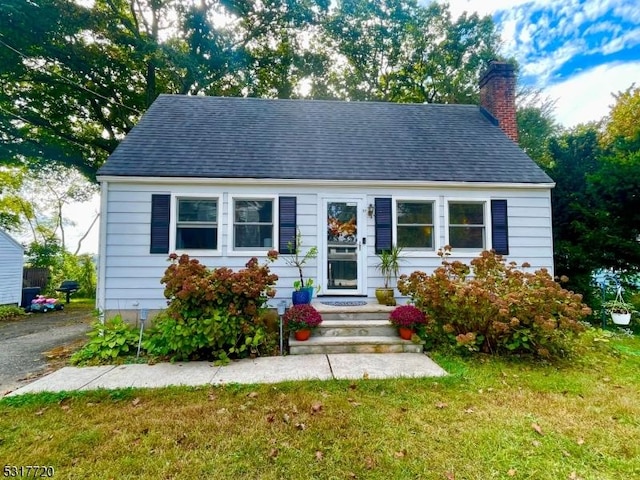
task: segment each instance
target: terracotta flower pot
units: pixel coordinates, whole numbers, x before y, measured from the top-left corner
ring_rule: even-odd
[[[311,330],[299,330],[294,332],[294,336],[296,340],[301,341],[305,341],[309,339],[311,334]]]
[[[398,330],[400,337],[405,340],[411,340],[412,336],[413,336],[414,332],[412,329],[405,327],[399,327]]]

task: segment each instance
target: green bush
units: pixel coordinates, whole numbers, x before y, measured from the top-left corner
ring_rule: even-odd
[[[125,357],[136,355],[139,338],[139,332],[135,327],[124,322],[119,314],[103,324],[100,322],[94,322],[92,329],[88,334],[90,340],[84,347],[72,355],[70,360],[73,365],[91,365],[107,363],[114,363],[123,361]]]
[[[26,315],[23,309],[17,306],[13,305],[0,305],[0,321],[4,321],[17,320],[22,317]]]
[[[267,299],[275,295],[274,285],[278,277],[270,272],[267,264],[260,265],[255,257],[248,261],[245,268],[235,272],[225,266],[211,270],[185,254],[179,257],[173,253],[170,257],[172,263],[167,269],[161,281],[165,286],[165,296],[169,301],[167,309],[157,318],[145,344],[149,354],[176,360],[197,359],[226,360],[231,356],[236,357],[274,353],[278,338],[269,326],[270,318],[265,312]],[[277,252],[271,250],[267,259],[272,262],[277,256]]]
[[[397,284],[401,293],[410,297],[413,303],[427,314],[426,339],[427,343],[444,342],[469,351],[478,351],[486,353],[525,353],[546,358],[562,356],[570,352],[572,336],[585,329],[579,321],[592,312],[583,302],[581,296],[565,290],[543,269],[530,273],[523,270],[529,264],[523,264],[521,270],[513,262],[508,264],[500,255],[485,251],[477,258],[471,261],[471,267],[459,261],[449,262],[450,246],[438,253],[443,259],[442,265],[431,275],[421,272],[414,272],[409,276],[403,275]]]

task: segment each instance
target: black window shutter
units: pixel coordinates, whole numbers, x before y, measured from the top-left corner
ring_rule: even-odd
[[[509,255],[509,249],[508,226],[507,200],[491,200],[491,207],[492,229],[492,247],[495,252],[501,255]]]
[[[295,249],[296,241],[296,234],[297,226],[296,222],[297,218],[297,208],[296,197],[279,197],[279,253],[290,254],[295,253],[288,248],[292,245]]]
[[[375,252],[378,254],[386,250],[390,250],[392,246],[392,202],[391,198],[375,198]]]
[[[171,196],[167,194],[153,194],[151,200],[152,204],[151,209],[150,254],[169,254],[169,239],[170,217],[170,202]]]

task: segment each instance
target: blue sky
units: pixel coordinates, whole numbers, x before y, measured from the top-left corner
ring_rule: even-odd
[[[493,16],[503,39],[503,54],[517,58],[520,65],[522,83],[542,89],[545,95],[556,100],[556,118],[562,124],[568,127],[584,122],[599,119],[606,115],[614,100],[611,94],[628,88],[634,82],[640,85],[640,2],[636,0],[448,0],[451,10],[455,17],[464,11]]]

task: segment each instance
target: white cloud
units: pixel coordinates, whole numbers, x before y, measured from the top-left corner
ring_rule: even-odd
[[[567,127],[571,127],[581,123],[596,121],[608,115],[611,106],[614,102],[612,94],[625,90],[640,78],[640,61],[631,63],[616,63],[600,65],[580,73],[562,82],[549,86],[543,90],[543,93],[553,99],[557,99],[556,108],[556,118],[558,122]]]

